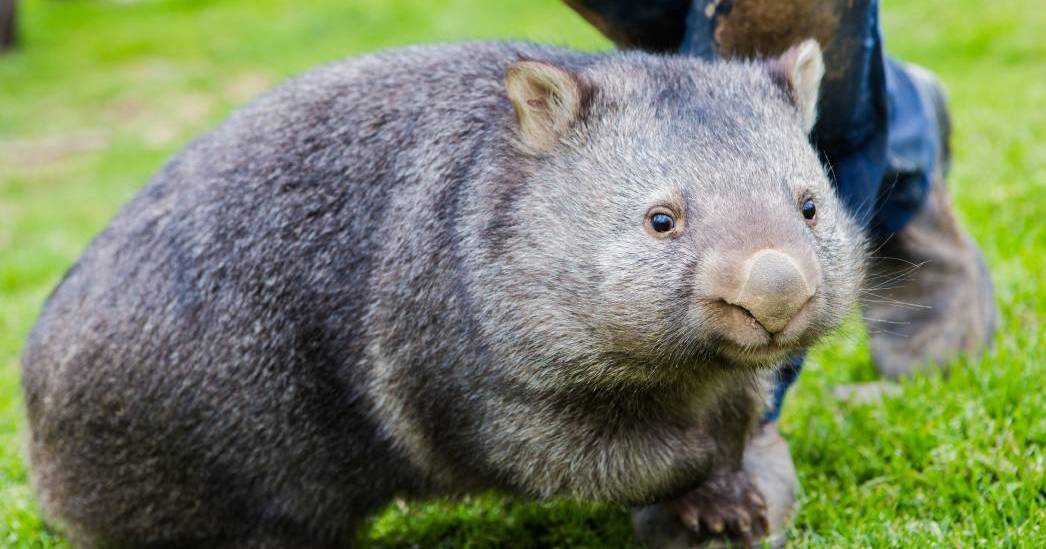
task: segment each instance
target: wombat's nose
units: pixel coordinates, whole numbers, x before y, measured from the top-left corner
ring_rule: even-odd
[[[742,274],[743,282],[739,291],[735,298],[726,300],[731,304],[744,308],[770,333],[780,332],[812,296],[815,290],[803,275],[801,268],[792,257],[776,250],[763,249],[752,255],[745,263],[746,274]]]

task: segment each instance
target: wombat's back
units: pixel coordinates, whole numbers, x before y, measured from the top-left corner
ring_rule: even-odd
[[[233,527],[269,529],[274,539],[305,525],[340,525],[326,536],[342,540],[351,534],[351,519],[395,493],[410,489],[411,467],[387,442],[381,421],[372,417],[362,386],[367,380],[364,348],[376,300],[399,290],[381,277],[389,265],[407,265],[415,280],[403,280],[404,308],[425,309],[466,336],[471,324],[461,311],[438,309],[460,290],[449,275],[458,267],[449,242],[462,187],[478,170],[498,163],[498,148],[508,142],[508,104],[502,82],[507,64],[529,55],[580,64],[579,55],[530,45],[472,44],[385,52],[324,67],[272,91],[178,154],[113,221],[76,263],[48,301],[25,349],[23,379],[28,410],[33,474],[44,507],[79,543],[212,540],[240,537]],[[368,478],[369,492],[352,489],[358,478]]]

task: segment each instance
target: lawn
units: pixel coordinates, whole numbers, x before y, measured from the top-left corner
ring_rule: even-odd
[[[855,323],[815,350],[786,407],[781,426],[790,440],[804,491],[791,537],[799,546],[1046,546],[1046,146],[1046,11],[1039,0],[922,0],[886,3],[882,22],[891,52],[936,70],[950,89],[955,119],[955,164],[951,183],[961,218],[982,245],[996,281],[1003,320],[993,351],[978,359],[956,362],[950,376],[928,375],[906,380],[898,393],[871,405],[833,399],[833,386],[875,378],[863,335]],[[45,296],[89,240],[165,159],[193,136],[216,124],[233,108],[282,79],[321,62],[399,44],[481,38],[524,38],[590,49],[608,48],[607,42],[557,1],[403,0],[199,0],[23,0],[23,49],[0,59],[0,547],[64,547],[61,536],[43,526],[26,479],[18,359],[21,345]],[[513,502],[491,495],[456,503],[398,503],[376,518],[365,535],[371,547],[630,546],[628,515],[619,508],[559,502],[541,504]]]

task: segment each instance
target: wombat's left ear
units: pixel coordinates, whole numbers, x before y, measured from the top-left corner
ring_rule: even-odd
[[[524,145],[534,152],[544,152],[552,148],[582,114],[589,87],[581,77],[560,67],[540,61],[518,61],[508,67],[505,82],[508,95],[514,107],[519,127],[519,136]]]
[[[789,93],[799,110],[804,129],[808,133],[816,123],[818,93],[821,81],[825,71],[822,52],[816,40],[808,39],[788,49],[778,57],[771,59],[768,63],[771,76]]]

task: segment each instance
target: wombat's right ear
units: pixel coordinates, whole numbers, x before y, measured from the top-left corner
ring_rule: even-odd
[[[809,133],[816,121],[818,94],[821,81],[825,71],[822,52],[817,40],[808,39],[788,49],[788,50],[779,56],[769,61],[769,70],[771,75],[790,95],[798,108],[805,131]]]
[[[510,65],[506,73],[506,86],[508,95],[513,104],[519,126],[519,136],[523,144],[534,152],[544,152],[552,148],[581,115],[588,88],[580,77],[566,70],[548,63],[536,61],[519,61]]]

